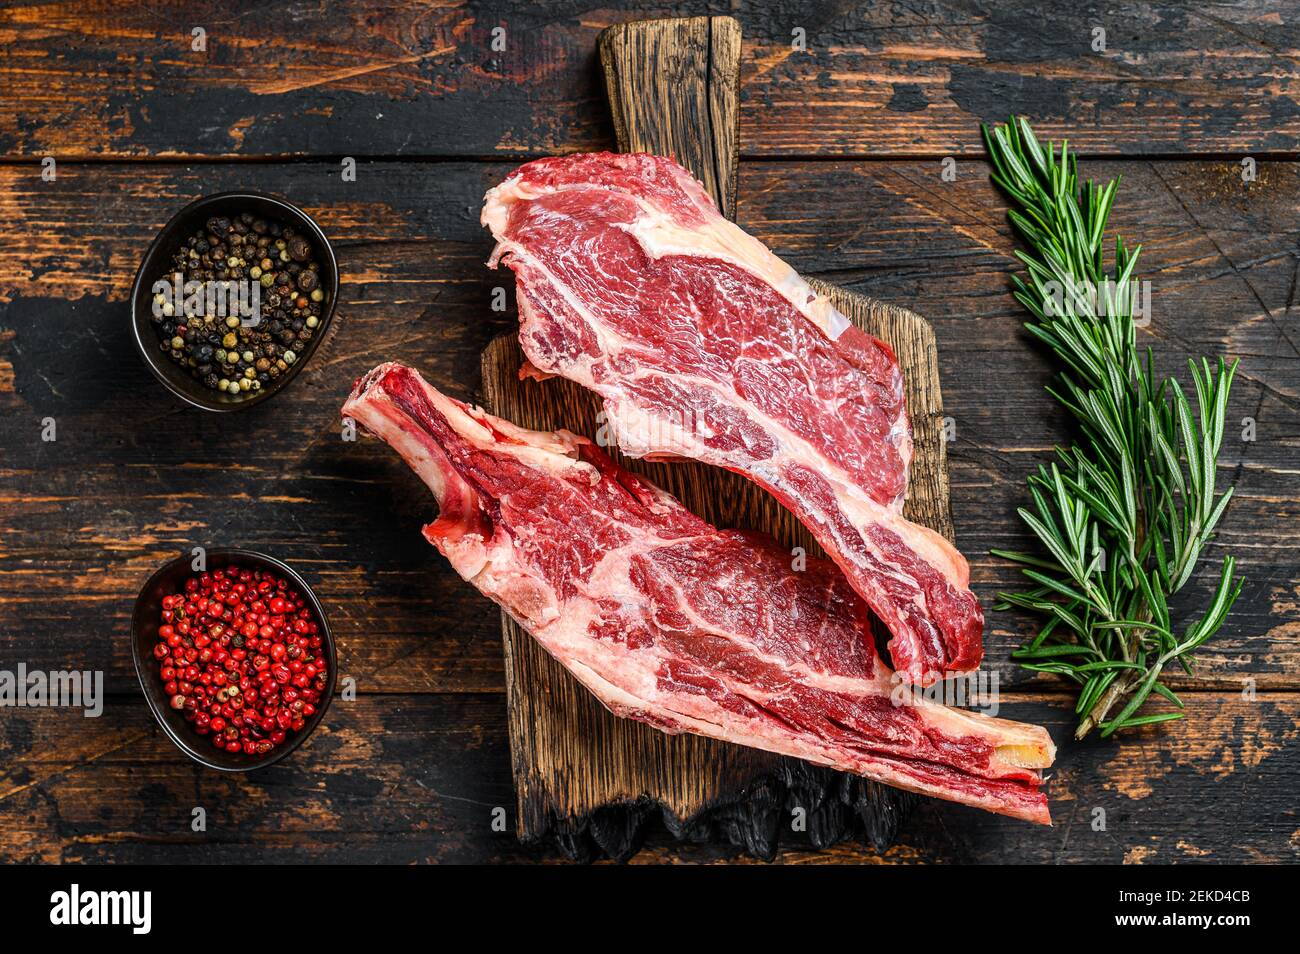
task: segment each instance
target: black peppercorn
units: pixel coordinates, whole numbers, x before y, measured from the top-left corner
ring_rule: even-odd
[[[292,259],[298,262],[303,262],[307,260],[311,257],[311,246],[309,241],[305,237],[295,235],[287,241],[286,249]]]

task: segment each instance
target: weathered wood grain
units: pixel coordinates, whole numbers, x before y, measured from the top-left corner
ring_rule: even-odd
[[[94,721],[67,710],[5,709],[0,728],[0,861],[212,864],[226,862],[550,862],[559,856],[522,847],[516,839],[504,697],[492,694],[362,696],[350,704],[336,698],[320,731],[289,759],[269,769],[238,777],[205,771],[178,756],[137,697],[115,697]],[[1063,749],[1048,789],[1056,827],[1042,828],[951,804],[928,800],[912,815],[897,844],[882,854],[850,843],[815,851],[804,833],[790,831],[790,815],[778,820],[784,831],[778,864],[942,863],[1294,862],[1300,854],[1300,825],[1295,816],[1297,724],[1300,720],[1300,693],[1264,693],[1252,702],[1237,694],[1193,693],[1175,746],[1161,729],[1146,730],[1126,744],[1071,742],[1060,698],[1030,698],[1006,707],[1004,715],[1047,725]],[[635,863],[746,861],[738,847],[676,843],[656,817]],[[207,832],[192,831],[193,808],[205,808]],[[497,814],[505,817],[504,831],[492,827]]]
[[[648,152],[673,158],[697,176],[725,216],[734,220],[739,149],[738,132],[739,69],[742,37],[739,24],[733,17],[697,17],[634,22],[611,27],[601,33],[598,48],[618,149],[622,152]]]
[[[383,446],[342,443],[336,413],[355,378],[379,361],[397,357],[421,368],[438,387],[465,398],[477,394],[479,351],[515,319],[489,310],[493,288],[510,282],[484,266],[492,242],[476,221],[482,192],[507,171],[501,164],[362,163],[356,183],[344,183],[329,162],[246,166],[64,165],[52,184],[25,168],[0,168],[0,622],[6,655],[48,668],[82,664],[104,669],[116,691],[135,685],[126,638],[132,594],[160,561],[197,543],[255,546],[298,564],[330,607],[344,669],[364,691],[475,691],[503,687],[497,614],[422,541],[417,529],[433,512],[427,492]],[[1240,559],[1247,586],[1224,630],[1203,650],[1192,686],[1300,688],[1300,376],[1294,322],[1300,207],[1300,170],[1292,163],[1262,163],[1252,184],[1229,162],[1085,162],[1085,175],[1125,177],[1113,221],[1126,236],[1144,242],[1140,271],[1152,279],[1152,324],[1140,334],[1168,369],[1193,352],[1242,357],[1220,476],[1238,487],[1211,558],[1230,548]],[[801,270],[886,301],[908,303],[932,320],[941,358],[945,412],[956,432],[948,447],[957,542],[971,561],[975,590],[986,601],[1014,581],[1009,565],[986,556],[989,547],[1023,548],[1030,543],[1013,514],[1023,500],[1022,479],[1068,431],[1042,390],[1050,366],[1021,330],[1022,312],[1007,293],[1012,247],[983,163],[959,163],[955,182],[943,182],[939,162],[764,163],[741,166],[738,220]],[[281,192],[308,208],[338,245],[345,324],[292,388],[262,409],[220,420],[182,409],[163,394],[128,345],[125,298],[138,258],[170,211],[201,192],[251,186]],[[1008,683],[1024,679],[1008,662],[1008,651],[1029,634],[1026,618],[989,612],[985,663]],[[41,420],[57,420],[57,442],[40,441]],[[1185,607],[1194,610],[1211,581],[1197,580]],[[1240,440],[1247,417],[1257,421],[1256,441]]]
[[[10,4],[0,11],[0,156],[30,161],[39,157],[514,156],[609,147],[608,111],[591,60],[600,30],[618,22],[659,16],[729,14],[743,24],[741,135],[746,156],[978,155],[978,124],[1022,112],[1048,133],[1093,154],[1295,154],[1300,143],[1299,24],[1290,0],[1263,0],[1215,6],[1159,0],[1109,7],[1024,0],[987,4],[948,0],[931,3],[722,0],[631,0],[617,5],[522,4],[500,0],[420,0],[399,4],[370,0],[266,9],[260,16],[238,16],[218,0],[140,4],[90,1]],[[195,28],[205,29],[206,49],[194,50]]]

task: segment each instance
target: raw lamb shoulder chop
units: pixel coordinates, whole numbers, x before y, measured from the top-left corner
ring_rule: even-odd
[[[901,516],[912,446],[900,368],[889,346],[857,328],[760,242],[720,215],[701,185],[672,160],[648,155],[585,154],[534,161],[487,194],[482,219],[498,242],[493,258],[513,268],[517,280],[521,343],[534,375],[563,375],[599,394],[615,441],[631,456],[691,458],[741,473],[773,493],[805,524],[888,628],[893,665],[911,681],[925,684],[978,666],[982,653],[983,612],[969,588],[967,562],[942,536]]]
[[[589,441],[565,432],[527,431],[438,393],[410,368],[386,363],[360,379],[342,411],[390,444],[427,484],[439,501],[440,516],[423,531],[461,576],[499,604],[616,715],[637,719],[669,733],[689,732],[793,756],[914,791],[1041,823],[1050,822],[1039,770],[1051,764],[1055,748],[1045,730],[911,699],[897,705],[890,699],[896,680],[874,653],[867,608],[832,563],[811,559],[804,570],[792,570],[789,554],[767,536],[715,529],[657,487],[619,467]]]

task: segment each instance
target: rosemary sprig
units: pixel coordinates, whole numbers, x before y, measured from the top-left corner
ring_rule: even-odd
[[[1120,729],[1180,718],[1183,703],[1160,679],[1172,663],[1190,673],[1194,652],[1219,629],[1242,587],[1231,555],[1225,556],[1213,600],[1200,618],[1176,633],[1167,602],[1190,580],[1233,492],[1216,493],[1216,468],[1235,363],[1189,360],[1196,410],[1175,378],[1157,378],[1151,348],[1138,350],[1134,317],[1134,274],[1140,247],[1129,248],[1116,236],[1111,272],[1104,261],[1104,232],[1120,181],[1079,183],[1076,162],[1066,143],[1042,147],[1024,118],[1012,118],[1006,126],[982,127],[995,182],[1011,200],[1010,221],[1026,246],[1016,252],[1026,274],[1013,278],[1014,295],[1035,318],[1027,327],[1064,365],[1050,392],[1080,426],[1079,441],[1056,449],[1057,460],[1027,478],[1033,505],[1017,511],[1043,546],[1045,553],[992,552],[1017,563],[1032,586],[1020,592],[999,594],[997,609],[1021,608],[1046,618],[1037,636],[1012,654],[1025,669],[1058,674],[1079,684],[1077,738],[1100,726],[1104,738]],[[1139,714],[1153,692],[1176,706],[1173,711]]]

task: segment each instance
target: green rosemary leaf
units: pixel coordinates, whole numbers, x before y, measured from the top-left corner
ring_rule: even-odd
[[[1097,651],[1085,646],[1072,644],[1068,645],[1045,646],[1030,652],[1023,648],[1015,651],[1017,658],[1037,659],[1058,657],[1072,655],[1096,655]]]
[[[1128,728],[1176,720],[1183,718],[1185,714],[1182,710],[1142,716],[1129,719],[1115,726],[1115,729]]]
[[[1035,650],[1046,642],[1051,636],[1060,622],[1058,618],[1052,617],[1045,624],[1034,639],[1024,647],[1022,647],[1023,651],[1028,652]]]
[[[1060,581],[1031,569],[1022,569],[1023,574],[1027,577],[1055,592],[1080,602],[1090,602],[1089,597]]]
[[[1154,686],[1154,691],[1158,693],[1181,709],[1185,707],[1182,700],[1176,695],[1172,689],[1157,681]]]
[[[1146,631],[1152,631],[1167,635],[1171,635],[1168,630],[1150,621],[1118,620],[1102,622],[1095,625],[1095,629],[1116,629]]]
[[[1053,561],[1044,559],[1036,555],[1013,551],[994,549],[989,551],[993,555],[1012,561],[1049,570],[1058,571],[1062,569],[1060,565]]]
[[[1134,662],[1128,662],[1116,660],[1102,660],[1080,665],[1075,670],[1079,672],[1106,671],[1124,669],[1132,669],[1141,671],[1142,667],[1138,664]]]

